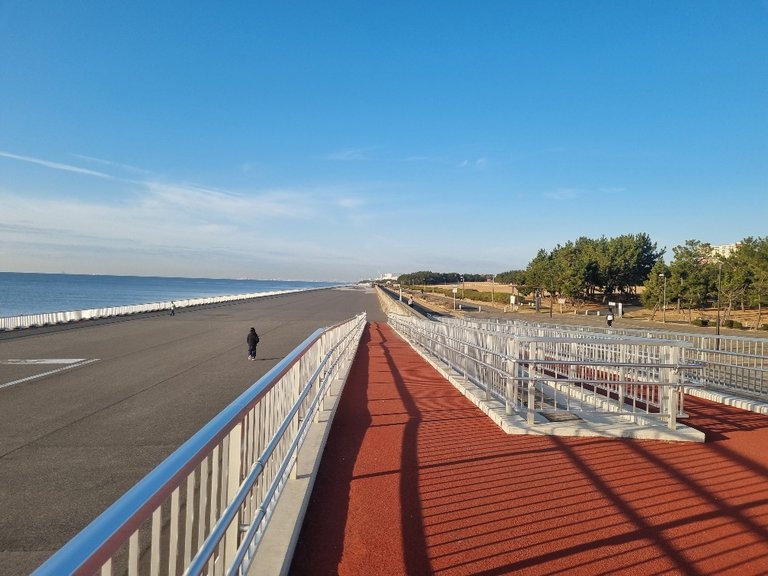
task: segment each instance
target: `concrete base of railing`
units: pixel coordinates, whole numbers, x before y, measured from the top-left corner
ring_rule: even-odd
[[[729,392],[702,387],[685,387],[684,390],[686,394],[713,401],[722,404],[761,414],[768,415],[768,403],[757,400],[736,396]]]

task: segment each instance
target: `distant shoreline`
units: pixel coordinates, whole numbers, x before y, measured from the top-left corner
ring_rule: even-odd
[[[34,314],[44,314],[123,306],[133,306],[151,303],[200,298],[337,286],[340,283],[304,281],[258,280],[239,280],[162,277],[62,274],[0,272],[0,317],[6,318]]]

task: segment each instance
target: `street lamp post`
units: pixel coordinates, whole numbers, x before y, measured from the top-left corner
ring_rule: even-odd
[[[460,278],[462,286],[462,299],[466,298],[465,297],[465,291],[464,280],[464,276],[462,275],[461,274]]]
[[[718,276],[717,299],[717,316],[716,333],[717,337],[716,344],[716,350],[719,350],[720,339],[719,341],[721,322],[721,286],[722,266],[722,262],[718,262]]]
[[[663,300],[662,319],[663,323],[666,323],[666,315],[665,317],[666,309],[666,274],[661,272],[658,276],[663,277]]]

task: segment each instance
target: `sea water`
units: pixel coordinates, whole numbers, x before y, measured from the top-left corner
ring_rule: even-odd
[[[10,317],[31,314],[74,311],[95,308],[142,304],[205,297],[293,290],[333,286],[339,283],[300,281],[158,277],[97,275],[22,273],[0,272],[0,317]]]

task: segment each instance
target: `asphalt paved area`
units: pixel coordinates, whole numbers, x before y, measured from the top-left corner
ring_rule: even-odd
[[[374,292],[362,289],[333,289],[178,310],[176,316],[153,314],[50,327],[0,334],[0,559],[0,576],[28,574],[319,327],[328,326],[367,310],[371,322],[384,320]],[[261,337],[256,361],[248,361],[245,336],[252,325]]]

